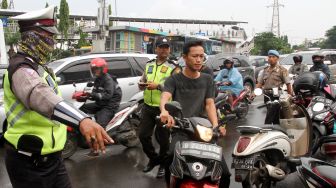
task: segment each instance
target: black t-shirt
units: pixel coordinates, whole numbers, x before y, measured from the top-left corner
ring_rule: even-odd
[[[165,81],[163,90],[172,94],[172,100],[177,101],[181,104],[182,108],[183,116],[186,117],[199,117],[204,115],[206,99],[210,98],[214,98],[213,82],[213,78],[208,74],[201,73],[200,77],[195,79],[187,78],[189,77],[184,76],[182,72],[181,73],[175,74],[171,76]]]

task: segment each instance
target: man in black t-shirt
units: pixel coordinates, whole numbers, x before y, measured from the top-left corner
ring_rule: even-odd
[[[161,95],[161,99],[160,108],[161,112],[160,117],[162,122],[166,123],[167,127],[171,127],[175,124],[173,117],[169,115],[169,113],[164,107],[171,97],[174,101],[178,101],[182,107],[182,112],[184,117],[200,117],[206,115],[214,127],[218,127],[218,122],[214,100],[214,85],[213,78],[208,74],[201,73],[200,71],[202,67],[204,58],[204,52],[203,43],[200,41],[191,41],[193,42],[186,43],[183,50],[183,56],[186,66],[182,72],[168,78],[165,82],[163,91]],[[165,167],[166,171],[166,178],[167,186],[169,187],[170,174],[169,167],[172,162],[175,144],[179,141],[188,140],[188,136],[182,132],[172,131],[172,138]],[[220,187],[229,187],[230,181],[230,173],[223,157],[223,173],[220,182]],[[224,127],[220,127],[219,129],[222,135],[225,135],[226,131]]]

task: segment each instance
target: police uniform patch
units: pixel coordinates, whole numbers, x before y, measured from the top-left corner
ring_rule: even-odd
[[[162,73],[166,73],[168,69],[168,67],[166,66],[164,66],[162,67],[160,72]]]
[[[152,65],[148,67],[147,75],[148,74],[152,74],[153,72],[153,67],[155,66]]]

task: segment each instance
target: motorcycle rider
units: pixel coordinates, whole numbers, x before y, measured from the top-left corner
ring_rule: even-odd
[[[146,66],[145,71],[139,83],[139,88],[144,91],[144,106],[142,109],[142,117],[140,121],[139,132],[139,138],[142,145],[143,150],[149,159],[147,166],[143,170],[143,172],[148,172],[152,170],[155,166],[160,165],[157,175],[157,178],[160,178],[164,176],[163,160],[166,156],[167,151],[169,147],[169,131],[161,126],[156,126],[156,115],[157,116],[161,113],[159,108],[161,91],[164,83],[167,77],[168,77],[173,73],[180,70],[178,66],[172,61],[168,59],[170,51],[170,44],[168,38],[162,37],[157,39],[156,46],[155,50],[157,54],[157,58],[147,62]],[[152,143],[152,135],[155,127],[155,133],[157,140],[160,145],[160,151],[158,155]]]
[[[233,106],[234,96],[239,96],[240,92],[244,89],[242,76],[239,72],[237,68],[234,67],[234,62],[233,58],[228,58],[224,60],[223,65],[224,65],[224,69],[220,71],[218,75],[216,76],[215,81],[220,83],[224,85],[218,87],[223,91],[228,91],[229,95],[228,100],[229,103],[231,108],[231,112],[232,112],[234,111]]]
[[[308,68],[306,64],[302,64],[303,56],[301,55],[294,55],[293,58],[293,60],[295,64],[290,67],[288,73],[289,71],[289,74],[297,75],[301,75],[303,72],[307,72],[308,70]]]
[[[309,71],[311,72],[318,71],[322,71],[328,78],[329,80],[331,75],[329,67],[325,64],[324,63],[324,55],[321,53],[317,53],[313,55],[312,58],[314,64],[310,69]]]
[[[162,122],[166,123],[167,127],[171,128],[175,124],[174,119],[165,108],[165,104],[171,99],[177,101],[181,104],[183,116],[186,118],[191,117],[203,117],[206,113],[214,128],[218,126],[218,121],[216,113],[216,108],[214,102],[214,86],[213,77],[207,74],[201,73],[200,70],[202,66],[204,58],[204,50],[202,41],[193,41],[185,44],[183,51],[183,57],[186,63],[186,66],[182,72],[173,75],[166,80],[161,98],[160,108],[161,112],[160,117]],[[165,166],[166,173],[165,175],[168,188],[170,184],[170,172],[169,167],[173,159],[174,150],[175,144],[179,141],[187,140],[189,137],[182,132],[173,130],[171,137],[171,142]],[[230,174],[225,161],[224,158],[222,162],[223,172],[220,182],[220,187],[229,187],[230,181]],[[223,136],[226,132],[225,127],[218,128]]]
[[[122,92],[115,77],[113,79],[109,73],[108,75],[108,66],[106,60],[102,58],[96,58],[90,61],[90,68],[92,76],[95,77],[92,93],[90,94],[91,98],[96,102],[94,103],[85,103],[80,109],[85,112],[95,114],[95,118],[97,123],[99,124],[105,129],[108,123],[114,116],[119,107],[122,96]]]
[[[71,183],[62,159],[61,154],[67,138],[67,132],[65,124],[73,127],[79,130],[85,138],[88,144],[93,150],[105,152],[105,148],[104,143],[112,143],[113,141],[107,134],[102,127],[90,119],[87,115],[68,104],[61,96],[54,74],[45,64],[51,52],[53,51],[55,42],[53,38],[57,33],[56,22],[55,5],[41,10],[29,12],[9,19],[18,20],[21,36],[21,40],[18,44],[18,53],[13,56],[10,60],[9,65],[4,77],[4,104],[8,126],[8,130],[4,133],[5,143],[5,153],[4,157],[7,171],[13,188],[23,188],[30,187],[47,188],[51,187],[56,188],[71,188]]]

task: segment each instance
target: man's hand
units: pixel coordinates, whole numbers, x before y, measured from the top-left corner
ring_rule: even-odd
[[[167,111],[162,111],[160,115],[161,122],[165,124],[166,124],[167,127],[170,128],[175,124],[174,118],[170,115],[169,116],[169,112]]]
[[[88,118],[86,118],[80,122],[80,127],[79,127],[81,134],[85,137],[87,144],[95,151],[93,152],[98,152],[100,149],[101,151],[101,152],[105,153],[105,144],[111,144],[115,142],[113,140],[100,125]]]
[[[213,132],[216,132],[220,134],[219,136],[225,136],[226,134],[226,130],[225,126],[220,126],[216,125],[218,126],[214,126],[213,130],[215,131]]]
[[[158,84],[155,83],[151,81],[147,82],[148,84],[146,88],[150,90],[153,90],[158,88]]]

